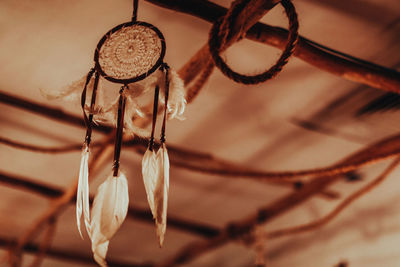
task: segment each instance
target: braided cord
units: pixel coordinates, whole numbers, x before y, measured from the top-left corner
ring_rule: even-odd
[[[236,72],[229,67],[220,55],[220,53],[226,42],[229,33],[229,29],[231,29],[234,22],[237,18],[243,5],[237,5],[232,7],[225,17],[220,19],[215,22],[210,32],[209,39],[209,46],[210,52],[215,64],[221,71],[224,75],[239,83],[246,84],[257,84],[275,77],[287,63],[291,55],[293,54],[298,41],[298,29],[299,27],[297,14],[294,6],[290,0],[282,0],[281,3],[289,20],[289,29],[288,42],[280,57],[275,64],[266,71],[260,74],[254,75],[246,75]]]

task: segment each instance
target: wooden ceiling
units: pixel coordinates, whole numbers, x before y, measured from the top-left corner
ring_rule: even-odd
[[[400,63],[400,3],[396,0],[373,1],[368,0],[336,1],[295,0],[294,4],[298,12],[301,38],[295,54],[277,77],[264,83],[250,86],[236,83],[223,75],[217,68],[187,108],[186,121],[171,121],[168,125],[167,139],[171,161],[171,177],[168,226],[164,248],[159,248],[142,181],[140,165],[145,143],[142,139],[127,140],[122,152],[122,163],[128,175],[131,204],[128,218],[111,242],[108,256],[109,266],[171,266],[173,262],[181,262],[188,266],[254,266],[255,254],[263,254],[269,266],[337,266],[341,262],[353,266],[398,266],[400,262],[400,207],[397,171],[375,189],[348,206],[352,195],[376,180],[399,152],[399,100],[394,93],[400,89],[400,76],[397,71]],[[103,34],[111,28],[130,19],[132,1],[35,1],[5,1],[0,2],[0,183],[0,244],[5,263],[10,246],[22,245],[23,266],[39,266],[34,260],[41,246],[50,245],[41,266],[93,266],[88,238],[81,240],[75,224],[74,194],[84,130],[79,103],[45,99],[40,92],[58,90],[83,76],[91,66],[95,46]],[[165,35],[167,44],[166,60],[186,78],[200,73],[208,58],[206,45],[211,24],[229,8],[231,1],[179,0],[140,1],[139,19],[157,25]],[[276,6],[264,16],[260,10],[273,1],[246,1],[255,5],[250,10],[254,16],[242,15],[234,26],[232,32],[263,17],[247,34],[248,38],[233,44],[223,56],[239,72],[249,74],[259,73],[277,60],[284,44],[287,19],[281,6]],[[110,133],[110,127],[98,126],[94,134],[98,158],[92,172],[96,178],[91,184],[91,193],[103,181],[111,167],[112,148],[107,143]],[[312,222],[320,223],[301,233],[275,231]],[[255,248],[251,233],[255,228],[259,234],[257,240],[264,246]],[[336,212],[336,216],[325,225],[319,219]],[[195,60],[191,68],[184,67]]]

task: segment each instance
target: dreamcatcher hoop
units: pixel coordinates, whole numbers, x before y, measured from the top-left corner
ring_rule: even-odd
[[[127,84],[142,80],[151,74],[159,68],[163,62],[166,49],[165,39],[161,31],[150,23],[139,21],[133,21],[121,24],[108,31],[102,38],[97,45],[94,56],[95,66],[96,70],[106,79],[114,83]],[[144,58],[149,55],[151,57]]]

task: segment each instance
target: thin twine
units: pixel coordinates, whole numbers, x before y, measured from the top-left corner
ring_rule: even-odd
[[[362,167],[377,163],[400,155],[400,150],[396,149],[376,156],[371,156],[361,160],[351,163],[347,163],[345,162],[331,166],[311,169],[288,171],[273,171],[259,171],[241,168],[242,166],[232,165],[222,165],[221,168],[203,166],[201,167],[193,164],[189,164],[179,161],[174,161],[174,165],[194,171],[201,172],[210,174],[226,176],[259,179],[257,180],[268,182],[293,182],[304,179],[305,176],[330,176],[344,174],[358,169]],[[81,149],[81,145],[77,144],[57,147],[47,147],[14,141],[0,136],[0,144],[6,145],[18,149],[39,153],[60,153],[73,151]],[[215,163],[222,164],[223,160],[215,159],[209,155],[201,155],[195,152],[189,151],[185,151],[181,149],[175,149],[175,152],[179,153],[183,153],[186,157],[190,157],[210,160]],[[134,145],[141,144],[141,141],[128,141],[127,144]],[[95,146],[99,147],[104,145],[104,143],[91,143],[91,147]]]
[[[314,229],[323,225],[327,223],[340,214],[341,211],[350,205],[350,204],[375,188],[385,180],[392,171],[396,169],[400,162],[400,158],[396,158],[379,176],[363,187],[343,200],[333,211],[324,217],[313,222],[298,226],[291,227],[270,232],[266,232],[262,234],[267,238],[274,238],[290,234],[293,234],[305,231]],[[265,223],[268,218],[268,213],[267,209],[260,209],[257,213],[258,217],[251,221],[245,221],[245,225],[232,223],[228,224],[226,231],[230,239],[235,240],[245,237],[257,226]]]
[[[383,182],[389,175],[392,172],[396,169],[400,162],[400,156],[399,158],[394,159],[390,165],[376,178],[347,197],[340,203],[328,214],[312,222],[286,228],[280,229],[273,231],[264,233],[264,236],[268,238],[276,238],[290,234],[294,234],[311,230],[321,227],[325,225],[331,221],[341,213],[344,209],[350,205],[356,200],[371,191]]]
[[[208,41],[210,52],[215,64],[221,71],[224,75],[238,83],[247,84],[258,84],[274,77],[278,74],[287,63],[290,57],[293,53],[298,42],[298,29],[299,27],[297,14],[294,6],[290,0],[282,0],[281,3],[289,20],[289,30],[288,41],[282,54],[276,63],[266,71],[263,73],[255,75],[246,75],[236,72],[229,67],[220,55],[221,50],[223,49],[230,31],[232,30],[233,24],[239,15],[243,5],[236,5],[231,8],[223,19],[220,19],[215,22],[210,32]]]
[[[117,177],[119,173],[120,160],[120,156],[122,143],[123,134],[124,118],[125,108],[126,98],[124,94],[124,90],[129,87],[125,84],[126,85],[122,86],[119,92],[120,96],[119,99],[118,112],[118,116],[116,133],[116,137],[114,153],[113,175],[115,177]]]

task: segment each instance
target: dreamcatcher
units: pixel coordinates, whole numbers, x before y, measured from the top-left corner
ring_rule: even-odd
[[[160,246],[162,246],[166,229],[166,221],[169,180],[169,159],[165,142],[166,120],[174,118],[181,118],[184,111],[186,102],[184,96],[183,82],[176,73],[163,61],[166,49],[165,40],[160,30],[148,23],[137,21],[138,0],[134,0],[132,21],[117,26],[105,34],[99,42],[95,51],[94,60],[95,65],[86,76],[59,93],[49,97],[70,97],[77,94],[78,89],[84,87],[81,97],[84,119],[87,128],[86,135],[82,150],[77,195],[76,211],[77,225],[81,235],[81,219],[83,215],[87,232],[91,240],[95,260],[102,266],[107,266],[105,259],[110,239],[120,227],[127,214],[129,198],[126,175],[120,171],[120,155],[123,137],[123,133],[139,135],[143,137],[149,137],[148,147],[142,161],[142,174],[150,208],[155,220]],[[93,123],[111,123],[116,125],[116,131],[114,157],[112,172],[109,176],[99,187],[95,196],[90,217],[89,198],[89,170],[88,166]],[[138,99],[154,92],[154,97],[152,113],[152,125],[149,130],[135,124],[134,119],[148,115]],[[159,111],[159,105],[162,116],[162,120],[160,144],[158,151],[155,146],[155,127]],[[119,95],[113,100],[107,99],[106,92],[111,90],[113,84],[120,84]]]

